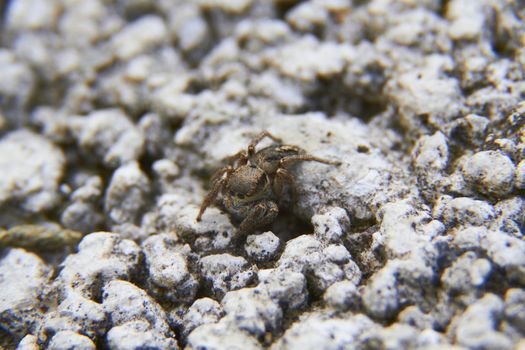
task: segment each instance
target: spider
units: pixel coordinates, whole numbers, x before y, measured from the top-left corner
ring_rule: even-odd
[[[339,165],[340,163],[319,158],[308,154],[302,149],[296,146],[283,144],[281,140],[264,130],[252,140],[247,149],[239,152],[233,156],[229,157],[230,165],[220,169],[211,178],[211,189],[203,201],[196,219],[199,222],[207,207],[214,203],[221,193],[221,201],[216,201],[232,216],[235,221],[240,222],[239,233],[245,235],[253,231],[269,225],[275,220],[279,212],[279,204],[285,195],[287,186],[290,188],[292,200],[296,198],[297,192],[294,178],[288,170],[291,165],[300,161],[313,161],[331,165]],[[256,145],[266,137],[272,139],[275,143],[256,152]]]

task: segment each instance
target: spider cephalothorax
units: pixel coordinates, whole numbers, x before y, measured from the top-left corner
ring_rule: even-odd
[[[235,220],[240,222],[239,230],[241,234],[245,234],[268,225],[274,221],[279,212],[279,204],[286,192],[287,185],[291,190],[292,199],[296,198],[296,187],[294,178],[288,170],[291,165],[299,161],[314,161],[327,164],[336,165],[340,163],[319,158],[308,154],[302,149],[296,146],[282,144],[281,140],[272,135],[265,130],[252,140],[247,149],[239,152],[230,158],[230,165],[218,170],[213,176],[211,182],[211,189],[201,205],[196,221],[200,221],[203,214],[207,207],[217,200],[220,194],[220,199],[219,203]],[[256,145],[265,137],[271,138],[275,143],[256,152]]]

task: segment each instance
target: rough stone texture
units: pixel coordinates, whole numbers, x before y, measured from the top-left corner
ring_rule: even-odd
[[[2,98],[0,105],[7,112],[3,117],[3,124],[21,126],[23,125],[25,120],[28,119],[26,109],[34,92],[35,84],[35,78],[28,64],[18,61],[15,54],[11,51],[3,48],[0,51],[0,73],[4,77],[0,85],[0,94]],[[17,115],[16,111],[22,112]]]
[[[237,257],[227,254],[220,254],[216,255],[210,255],[200,259],[199,266],[203,281],[209,291],[218,298],[221,299],[228,291],[242,288],[253,282],[256,276],[255,272],[252,270],[245,259],[241,257]]]
[[[290,271],[289,270],[277,268],[275,269],[260,270],[258,276],[260,283],[257,288],[268,294],[270,298],[281,306],[285,310],[295,311],[305,306],[307,302],[308,298],[307,282],[306,278],[302,273]]]
[[[505,335],[498,331],[497,326],[502,313],[504,304],[500,298],[492,294],[487,294],[473,304],[469,306],[463,315],[457,317],[452,323],[451,332],[455,337],[458,343],[469,348],[502,349],[512,349],[511,341]]]
[[[278,304],[273,301],[266,293],[261,293],[258,289],[246,288],[236,291],[228,292],[222,300],[222,304],[226,315],[221,322],[231,323],[240,329],[247,332],[261,339],[266,333],[276,333],[280,326],[282,321],[282,311]]]
[[[342,348],[353,349],[359,349],[360,343],[358,340],[363,333],[375,327],[374,323],[368,318],[362,315],[358,315],[343,319],[331,318],[326,315],[312,313],[304,316],[300,321],[292,325],[283,336],[281,340],[277,341],[271,348],[272,350],[277,349],[317,349],[321,348],[326,349],[338,349]]]
[[[515,172],[515,167],[511,160],[505,155],[496,151],[486,151],[476,153],[465,161],[462,170],[466,181],[478,191],[483,194],[490,195],[504,196],[513,191]]]
[[[278,237],[270,231],[271,232],[266,232],[259,235],[251,235],[246,238],[245,250],[248,255],[253,259],[258,262],[263,262],[271,260],[275,258],[281,243]]]
[[[325,213],[314,215],[311,220],[314,227],[314,233],[319,240],[327,242],[341,242],[344,235],[348,230],[351,224],[348,216],[344,209],[336,207],[332,208],[328,208]]]
[[[118,168],[114,173],[106,193],[105,202],[105,210],[109,218],[116,224],[135,222],[140,218],[139,214],[145,205],[150,188],[149,181],[145,174],[141,170],[136,162],[130,162]]]
[[[60,331],[54,335],[48,345],[48,349],[58,350],[63,349],[95,350],[96,348],[95,344],[88,338],[84,335],[79,334],[72,331]]]
[[[135,270],[137,269],[141,253],[139,247],[132,241],[119,239],[118,235],[104,232],[100,232],[85,236],[78,246],[78,253],[69,255],[62,264],[62,269],[56,280],[56,284],[63,299],[71,293],[76,294],[78,293],[89,299],[101,296],[101,289],[104,284],[114,279],[130,279]]]
[[[0,141],[0,170],[2,174],[0,181],[0,205],[4,206],[13,203],[20,203],[20,209],[33,213],[38,213],[51,209],[61,201],[58,191],[59,182],[63,174],[66,160],[62,151],[45,138],[28,130],[18,130],[4,136]],[[7,209],[0,217],[2,226],[12,224]]]
[[[192,350],[204,349],[217,350],[223,349],[242,350],[259,350],[263,348],[257,340],[228,323],[224,322],[218,322],[220,323],[206,324],[195,329],[188,337],[188,343],[185,349]]]
[[[121,110],[115,109],[108,109],[93,112],[85,117],[80,117],[72,119],[70,127],[78,142],[80,149],[95,162],[101,162],[107,166],[114,167],[125,164],[128,161],[137,159],[143,151],[144,143],[144,138],[140,131],[128,118]]]
[[[217,323],[221,318],[224,314],[223,308],[219,303],[212,299],[208,298],[201,298],[196,300],[190,307],[184,316],[182,321],[183,325],[183,335],[185,338],[189,334],[196,328],[204,324]]]
[[[61,222],[65,227],[86,233],[93,232],[102,227],[103,223],[105,219],[99,207],[102,197],[103,190],[102,185],[102,179],[98,176],[92,176],[82,181],[76,189],[70,195],[71,200],[67,207],[63,210],[61,217]]]
[[[146,292],[134,285],[125,281],[115,280],[110,282],[104,287],[102,296],[104,309],[108,315],[111,324],[115,327],[120,326],[133,321],[144,321],[149,323],[151,328],[155,331],[166,336],[173,336],[173,335],[167,323],[167,319],[163,310]]]
[[[39,326],[38,333],[40,343],[50,341],[51,337],[63,331],[78,333],[86,336],[94,342],[95,342],[106,332],[108,325],[107,315],[102,305],[86,298],[75,292],[71,292],[58,306],[55,310],[47,313]],[[58,338],[63,339],[67,338],[67,332],[65,335]],[[62,342],[63,340],[56,341]]]
[[[195,297],[199,285],[199,281],[195,276],[192,266],[196,257],[192,256],[191,251],[188,245],[177,244],[175,239],[165,234],[161,234],[150,237],[143,242],[143,250],[145,255],[146,265],[149,273],[148,284],[148,290],[158,297],[176,302],[191,302]]]
[[[233,0],[113,0],[11,0],[0,6],[0,271],[2,348],[64,348],[104,348],[273,349],[508,349],[524,348],[525,226],[525,71],[525,12],[519,1],[505,0],[366,0]],[[296,183],[279,199],[274,187],[239,201],[226,185],[216,191],[220,199],[232,199],[235,205],[250,206],[267,196],[278,202],[279,214],[267,228],[239,235],[238,222],[216,203],[211,203],[198,223],[196,218],[216,170],[228,165],[263,129],[314,156],[333,161],[334,165],[304,160],[287,166],[289,183]],[[70,240],[67,248],[49,249],[53,240],[65,243],[63,233],[75,231],[83,241]],[[46,234],[46,240],[37,240],[19,227]],[[273,142],[267,137],[254,147],[256,153]]]
[[[0,324],[2,324],[0,331],[0,345],[6,346],[11,342],[19,341],[23,337],[32,329],[41,318],[43,314],[42,306],[43,306],[42,300],[45,299],[45,287],[49,282],[50,268],[37,256],[20,249],[11,249],[2,256],[0,263]]]
[[[131,321],[115,327],[111,328],[107,334],[107,343],[110,349],[121,350],[128,350],[141,348],[164,349],[178,349],[177,343],[175,339],[166,337],[154,330],[151,330],[150,325],[144,321]]]

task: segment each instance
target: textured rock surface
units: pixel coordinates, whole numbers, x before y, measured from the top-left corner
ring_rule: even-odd
[[[525,343],[525,59],[525,11],[520,1],[502,0],[349,1],[345,0],[132,0],[0,0],[0,348],[10,349],[240,349],[522,349]],[[300,161],[269,177],[268,189],[280,213],[267,227],[239,234],[239,221],[217,203],[211,203],[198,222],[199,207],[210,190],[214,173],[264,130],[310,154],[333,162]],[[249,195],[248,199],[233,196],[232,206],[250,206],[263,198]],[[280,192],[274,175],[292,182]],[[216,192],[227,203],[231,185]],[[254,152],[271,144],[271,138],[262,139]]]
[[[43,305],[42,301],[45,297],[46,286],[49,282],[49,267],[39,258],[35,254],[28,253],[21,249],[11,249],[3,255],[0,264],[0,324],[2,324],[0,336],[3,345],[21,340],[37,323],[43,316]]]
[[[2,174],[0,181],[0,206],[7,206],[0,217],[2,226],[11,225],[16,218],[10,217],[9,213],[16,210],[9,208],[19,205],[19,209],[33,213],[42,213],[54,207],[59,201],[59,183],[63,174],[66,161],[63,152],[47,139],[42,136],[26,130],[18,130],[4,135],[0,141],[0,170]]]

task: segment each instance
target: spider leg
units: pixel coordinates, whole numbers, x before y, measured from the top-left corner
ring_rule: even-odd
[[[246,151],[244,150],[242,150],[233,155],[226,158],[229,164],[233,166],[235,163],[236,162],[237,162],[237,166],[241,166],[247,164],[248,160],[248,156]]]
[[[313,161],[331,165],[339,165],[342,163],[339,161],[332,161],[324,159],[309,155],[308,154],[304,155],[298,154],[300,155],[293,155],[282,158],[279,162],[279,167],[282,168],[286,167],[289,164],[299,161]]]
[[[294,204],[297,197],[297,189],[296,184],[294,178],[288,171],[283,168],[279,168],[276,172],[274,177],[273,188],[274,192],[279,198],[283,195],[284,187],[287,183],[290,186],[291,190],[292,201]]]
[[[254,138],[251,142],[248,147],[248,156],[253,156],[251,155],[255,154],[255,149],[256,145],[266,137],[267,137],[271,138],[274,142],[278,143],[282,143],[281,139],[277,138],[267,131],[263,131]]]
[[[200,221],[203,214],[207,207],[213,203],[217,197],[217,196],[227,182],[231,173],[234,169],[230,166],[224,168],[220,169],[213,175],[212,180],[212,187],[204,199],[200,207],[199,212],[196,218],[196,221]]]
[[[244,235],[248,234],[252,232],[256,229],[266,226],[270,224],[274,221],[277,216],[279,211],[277,204],[271,201],[263,201],[253,207],[249,210],[248,214],[241,223],[239,227],[239,234]]]

